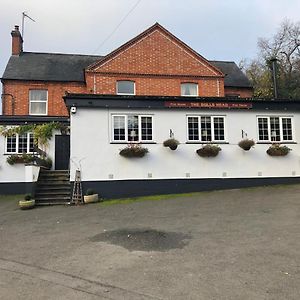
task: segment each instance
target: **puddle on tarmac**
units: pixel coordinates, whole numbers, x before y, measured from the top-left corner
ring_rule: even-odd
[[[181,249],[186,246],[191,238],[191,235],[181,233],[171,232],[166,232],[149,229],[120,229],[122,230],[108,231],[104,232],[93,237],[90,240],[94,242],[106,242],[115,245],[121,246],[125,248],[130,251],[159,251],[164,252],[173,249]]]

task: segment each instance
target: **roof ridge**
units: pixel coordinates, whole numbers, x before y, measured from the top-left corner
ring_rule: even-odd
[[[234,61],[220,60],[209,60],[207,61],[213,62],[217,62],[230,63],[235,63],[236,65],[236,62]]]
[[[70,55],[77,56],[81,56],[98,57],[105,57],[105,55],[101,55],[85,54],[68,53],[64,53],[48,52],[37,52],[27,51],[23,51],[21,55],[24,54],[38,54],[39,56],[39,54],[43,55],[41,54],[56,55],[65,55],[72,56]]]

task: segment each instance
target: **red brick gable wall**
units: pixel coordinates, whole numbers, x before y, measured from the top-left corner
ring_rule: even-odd
[[[160,30],[156,29],[141,39],[112,56],[111,58],[100,63],[94,67],[92,67],[92,71],[104,73],[140,74],[163,75],[205,76],[222,77],[222,74],[213,67],[204,59],[190,51],[189,49]]]
[[[3,98],[3,107],[2,107],[4,115],[29,115],[29,91],[32,89],[43,89],[48,91],[48,116],[68,116],[68,112],[62,97],[64,96],[66,91],[74,93],[86,93],[86,88],[85,84],[75,83],[51,82],[39,82],[17,81],[10,80],[4,82],[3,88],[3,93],[6,94]],[[8,93],[14,96],[13,99]]]

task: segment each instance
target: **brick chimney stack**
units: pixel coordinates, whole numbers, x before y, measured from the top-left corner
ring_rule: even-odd
[[[20,55],[20,54],[23,50],[23,39],[19,30],[19,26],[17,25],[15,25],[15,29],[11,32],[12,40],[12,55]]]

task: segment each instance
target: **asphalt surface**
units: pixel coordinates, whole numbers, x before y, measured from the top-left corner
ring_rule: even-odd
[[[15,201],[0,201],[0,299],[75,299],[123,299],[127,300],[160,299],[240,299],[244,300],[277,299],[300,299],[300,185],[211,192],[207,192],[191,197],[186,197],[157,201],[148,201],[107,206],[96,204],[77,207],[67,207],[61,206],[37,208],[20,212]]]

